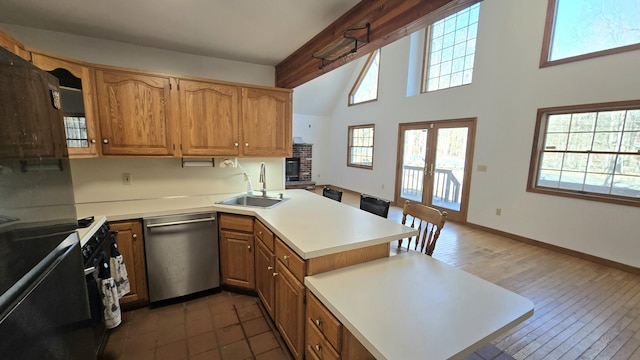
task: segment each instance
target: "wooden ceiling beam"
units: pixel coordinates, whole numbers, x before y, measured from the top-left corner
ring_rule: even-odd
[[[284,88],[294,88],[323,74],[373,51],[412,33],[440,19],[476,3],[482,0],[363,0],[347,12],[276,66],[275,77],[276,86]],[[313,57],[313,54],[342,38],[346,30],[364,26],[370,23],[370,33],[369,42],[354,53],[349,54],[323,67],[322,60]]]

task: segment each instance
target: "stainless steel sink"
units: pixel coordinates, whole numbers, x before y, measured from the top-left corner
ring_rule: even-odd
[[[271,208],[276,206],[289,199],[279,198],[258,196],[246,195],[241,195],[231,198],[217,202],[217,204],[233,205],[254,207],[263,208]]]

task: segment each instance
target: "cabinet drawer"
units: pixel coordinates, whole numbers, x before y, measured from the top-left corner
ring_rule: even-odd
[[[261,241],[265,246],[267,248],[272,252],[274,251],[274,236],[272,232],[261,222],[259,220],[255,220],[254,225],[254,233],[255,237]]]
[[[307,302],[307,312],[306,317],[311,326],[317,328],[324,336],[331,345],[336,349],[340,349],[341,343],[342,325],[320,302],[317,298],[308,291]]]
[[[236,231],[253,233],[253,225],[254,221],[252,216],[225,214],[218,214],[218,223],[220,229],[229,230],[236,230]]]
[[[300,282],[304,282],[305,270],[305,264],[304,260],[295,253],[285,244],[280,239],[276,237],[275,248],[275,253],[276,257],[286,268],[290,270],[293,274]]]
[[[311,353],[316,357],[322,360],[336,360],[340,358],[340,356],[337,352],[331,345],[323,336],[313,324],[310,320],[307,323],[307,335],[306,350],[307,354]]]

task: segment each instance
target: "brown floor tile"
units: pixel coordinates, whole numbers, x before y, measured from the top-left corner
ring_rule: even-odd
[[[267,332],[251,337],[248,339],[252,350],[254,354],[260,354],[279,347],[279,345],[273,333],[271,332]]]
[[[246,295],[240,294],[231,294],[230,297],[232,302],[235,306],[237,308],[241,308],[246,306],[250,306],[257,303],[258,299],[258,298]]]
[[[280,347],[277,348],[272,350],[256,356],[255,359],[258,360],[286,360],[290,359],[290,355],[289,357]]]
[[[267,321],[262,316],[257,318],[253,319],[242,322],[242,326],[247,337],[251,337],[253,336],[270,330]]]
[[[223,346],[220,348],[222,356],[222,359],[227,360],[236,360],[245,359],[252,356],[249,346],[246,340],[244,339],[228,345]]]
[[[157,344],[158,333],[155,331],[137,336],[133,335],[127,338],[124,344],[125,353],[132,349],[144,349],[142,350],[150,349],[154,349]]]
[[[190,360],[217,360],[221,359],[219,353],[217,349],[215,349],[209,351],[192,356],[189,357]]]
[[[140,318],[134,316],[134,318],[129,325],[128,331],[133,335],[139,335],[153,331],[158,330],[158,317],[154,315],[146,315]]]
[[[184,324],[185,320],[185,316],[184,312],[172,312],[164,314],[160,314],[158,318],[158,327],[161,328],[173,327]]]
[[[234,312],[234,307],[232,301],[229,299],[225,299],[221,301],[209,302],[209,307],[211,315],[215,317],[216,315],[225,314],[230,312]]]
[[[211,317],[208,305],[204,303],[204,307],[199,307],[186,309],[185,316],[186,314],[186,321],[188,322],[197,321],[205,319],[210,319]]]
[[[162,346],[158,346],[156,353],[156,360],[180,360],[187,359],[188,356],[186,340],[181,340]]]
[[[235,311],[231,310],[233,311],[221,314],[214,315],[213,318],[215,328],[220,329],[218,328],[223,328],[230,325],[237,324],[239,323],[239,320],[237,316]]]
[[[220,346],[228,345],[244,338],[244,334],[239,324],[234,324],[221,329],[216,329],[216,335]]]
[[[215,333],[212,331],[204,333],[188,338],[187,342],[190,356],[210,351],[210,350],[217,349],[217,342]]]
[[[239,317],[240,321],[244,321],[254,319],[260,317],[264,316],[263,315],[258,305],[254,302],[243,307],[239,307],[236,309]]]
[[[189,322],[186,323],[186,331],[187,337],[189,337],[200,334],[210,331],[214,330],[213,322],[211,318],[207,317],[207,318],[201,320]]]
[[[155,359],[156,348],[149,349],[135,348],[126,348],[120,359],[125,360],[151,360]]]
[[[185,329],[183,324],[179,324],[171,327],[163,327],[159,329],[158,334],[158,346],[165,344],[169,344],[178,340],[182,340],[186,338],[186,334]]]

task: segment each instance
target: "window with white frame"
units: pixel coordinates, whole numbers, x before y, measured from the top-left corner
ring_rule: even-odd
[[[563,63],[625,51],[640,49],[640,0],[549,0],[541,61],[541,66],[545,66]]]
[[[350,126],[348,128],[348,157],[347,166],[364,168],[369,169],[373,168],[374,129],[374,124],[364,125]]]
[[[429,26],[427,33],[425,51],[425,66],[423,84],[423,91],[432,91],[469,84],[472,82],[480,4],[478,3],[451,15]]]
[[[584,105],[562,108],[539,109],[528,186],[529,191],[637,206],[640,206],[640,101]]]
[[[378,92],[379,67],[380,55],[380,48],[370,54],[354,85],[350,91],[348,104],[353,105],[377,100]]]

